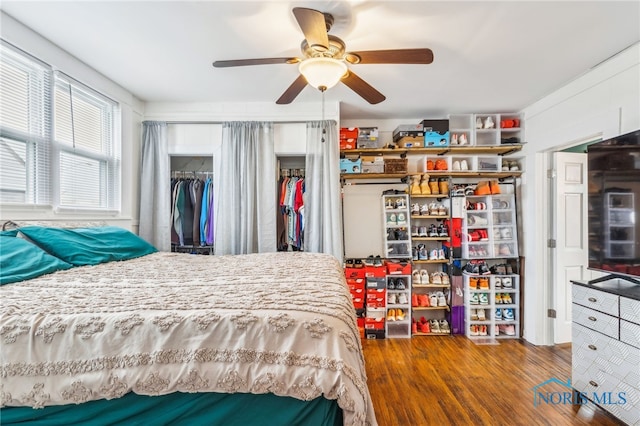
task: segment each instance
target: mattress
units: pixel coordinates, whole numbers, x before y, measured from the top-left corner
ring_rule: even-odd
[[[336,401],[343,412],[344,424],[354,425],[377,424],[368,390],[361,345],[350,297],[339,262],[330,255],[298,252],[253,254],[232,256],[203,256],[160,252],[125,261],[79,267],[0,287],[0,378],[1,406],[39,407],[83,403],[94,400],[119,398],[131,392],[141,395],[212,392],[221,393],[273,394],[308,401],[321,397]]]

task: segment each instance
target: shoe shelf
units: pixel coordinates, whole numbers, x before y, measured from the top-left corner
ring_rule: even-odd
[[[386,298],[386,313],[385,334],[387,338],[406,338],[411,337],[411,319],[412,315],[411,310],[411,275],[393,274],[386,277],[387,283]],[[398,288],[400,282],[403,284]]]
[[[413,237],[412,235],[412,240],[415,241],[450,241],[450,237]]]
[[[350,155],[404,155],[435,155],[458,154],[478,154],[507,155],[519,151],[523,148],[523,144],[504,144],[492,146],[457,146],[439,147],[417,148],[369,148],[345,150],[340,151],[341,154]]]
[[[466,196],[466,208],[464,214],[462,233],[464,237],[462,243],[462,258],[469,259],[512,258],[518,258],[517,228],[516,223],[515,200],[513,194],[497,194],[482,196]]]
[[[385,224],[384,235],[384,246],[387,258],[406,259],[411,258],[411,243],[409,230],[410,228],[410,217],[408,205],[409,200],[407,194],[382,194],[382,203],[383,219]]]
[[[466,306],[465,315],[465,333],[470,339],[483,338],[493,338],[498,339],[519,338],[520,311],[519,306],[519,276],[515,274],[503,275],[483,275],[469,274],[465,272],[463,276],[464,294]]]
[[[445,260],[439,259],[437,260],[413,260],[411,261],[415,264],[445,264],[449,263],[449,259],[443,259]]]
[[[449,311],[450,309],[451,308],[447,305],[448,306],[439,306],[431,307],[433,306],[423,307],[419,307],[421,306],[416,307],[412,307],[412,310],[415,311],[420,311],[439,310],[445,310]]]
[[[421,288],[427,288],[425,289],[432,288],[449,288],[451,287],[450,284],[412,284],[412,288],[416,289]]]

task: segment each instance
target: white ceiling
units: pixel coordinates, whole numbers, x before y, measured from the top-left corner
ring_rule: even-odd
[[[0,9],[130,91],[142,101],[197,102],[274,102],[299,74],[295,65],[267,65],[216,69],[210,64],[215,60],[297,56],[303,36],[291,12],[292,6],[307,7],[334,14],[335,23],[330,33],[341,37],[351,51],[427,47],[434,51],[434,62],[429,65],[350,65],[355,72],[387,97],[386,101],[372,106],[342,84],[326,92],[326,101],[340,101],[342,119],[374,118],[439,117],[450,113],[518,111],[557,89],[609,57],[640,40],[640,1],[557,2],[419,1],[195,1],[23,1],[1,0]],[[294,102],[320,101],[320,93],[307,86]]]

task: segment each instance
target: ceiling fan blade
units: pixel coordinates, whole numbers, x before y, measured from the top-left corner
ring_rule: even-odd
[[[271,58],[251,59],[233,60],[215,61],[212,65],[217,68],[229,67],[244,66],[254,65],[277,64],[289,64],[301,62],[299,58],[291,57],[284,57],[282,58]]]
[[[324,51],[328,50],[329,46],[325,17],[323,13],[312,9],[295,7],[297,8],[293,8],[293,13],[305,37],[309,46],[313,49]]]
[[[297,96],[306,86],[307,82],[303,75],[299,75],[297,79],[290,85],[276,102],[276,104],[290,104]]]
[[[359,95],[367,101],[372,104],[376,104],[383,101],[387,98],[379,92],[374,88],[363,80],[350,70],[349,70],[347,74],[341,81]]]
[[[370,51],[365,51],[349,52],[346,56],[346,60],[352,63],[371,64],[429,64],[433,62],[433,52],[427,48],[417,48],[415,49],[376,50]],[[349,55],[356,55],[360,60],[350,60]]]

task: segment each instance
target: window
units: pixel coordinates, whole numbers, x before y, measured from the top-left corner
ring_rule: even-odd
[[[57,208],[108,210],[120,210],[120,163],[118,117],[119,108],[117,103],[21,51],[4,42],[0,46],[0,203],[10,203],[52,205]]]

